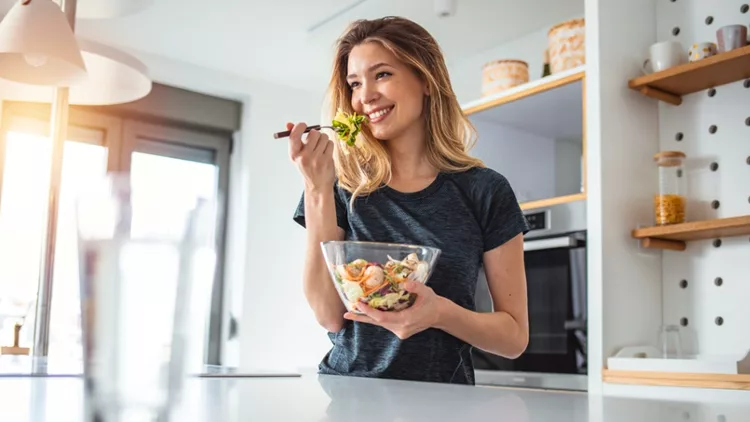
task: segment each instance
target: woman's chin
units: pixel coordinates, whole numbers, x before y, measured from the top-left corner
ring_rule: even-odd
[[[392,135],[391,131],[383,130],[375,130],[371,129],[371,132],[373,136],[377,139],[381,141],[386,141],[392,137]]]
[[[387,141],[395,137],[398,132],[392,125],[379,124],[379,125],[370,125],[370,131],[375,138],[382,141]]]

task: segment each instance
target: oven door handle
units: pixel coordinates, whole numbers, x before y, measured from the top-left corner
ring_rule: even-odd
[[[578,246],[578,240],[572,236],[564,236],[560,237],[533,240],[524,240],[524,251],[529,251],[558,248],[566,248]]]
[[[571,320],[565,321],[564,326],[565,330],[572,330],[570,331],[577,330],[587,330],[587,321],[582,319],[574,319],[576,320]]]

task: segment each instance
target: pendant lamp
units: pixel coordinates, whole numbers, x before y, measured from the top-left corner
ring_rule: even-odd
[[[22,83],[50,86],[71,86],[85,81],[87,77],[87,70],[80,50],[72,29],[60,7],[51,0],[19,0],[11,9],[0,23],[0,78]]]
[[[78,42],[82,50],[83,59],[88,70],[88,77],[85,82],[69,87],[69,105],[101,106],[127,103],[138,100],[149,94],[152,88],[152,83],[146,65],[131,55],[115,48],[79,37]],[[50,103],[54,100],[54,91],[47,87],[20,83],[0,79],[0,98],[5,100]]]

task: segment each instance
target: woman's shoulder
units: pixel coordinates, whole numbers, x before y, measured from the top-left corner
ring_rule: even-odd
[[[508,179],[501,173],[489,167],[473,167],[469,169],[447,174],[447,177],[460,185],[473,191],[494,191],[500,188],[506,188],[510,186]]]

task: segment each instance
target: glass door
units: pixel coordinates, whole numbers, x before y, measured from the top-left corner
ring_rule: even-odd
[[[162,185],[169,188],[174,194],[175,199],[201,197],[217,202],[220,211],[226,208],[226,194],[228,181],[229,139],[215,134],[183,130],[164,126],[126,121],[123,132],[123,148],[121,168],[129,170],[132,184],[135,190],[140,185]],[[214,364],[219,363],[223,289],[222,262],[224,254],[224,213],[220,213],[217,223],[217,267],[214,279],[194,287],[194,302],[190,305],[192,326],[189,331],[202,340],[205,347],[189,358],[196,362]]]

